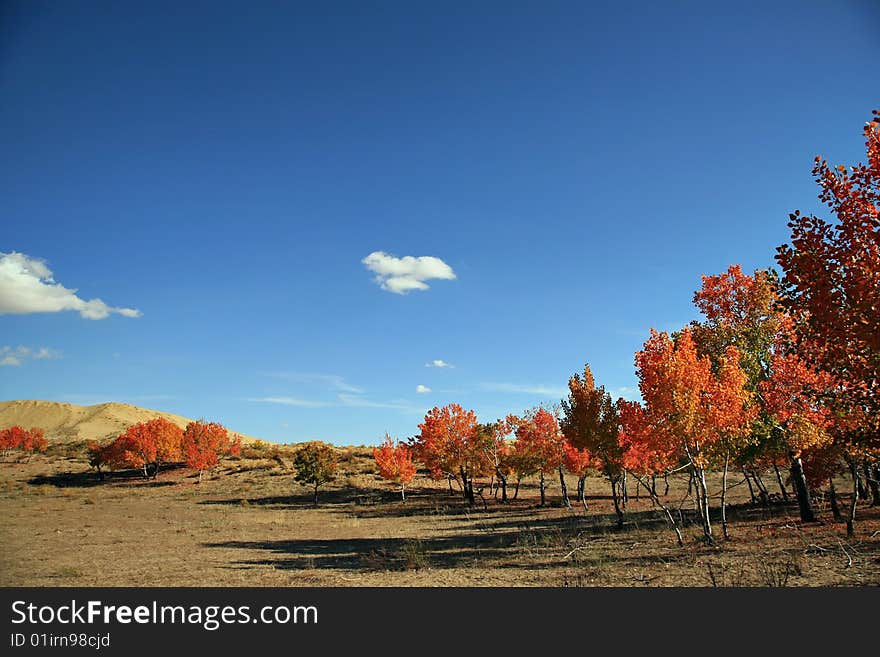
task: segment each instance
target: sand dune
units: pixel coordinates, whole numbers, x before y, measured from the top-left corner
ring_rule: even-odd
[[[100,440],[116,436],[132,424],[158,417],[162,417],[182,427],[192,420],[175,414],[143,408],[128,404],[112,402],[90,406],[81,406],[67,403],[35,400],[0,401],[0,429],[15,425],[26,427],[42,427],[50,441],[72,441],[94,439]],[[247,442],[254,438],[242,435],[242,440]]]

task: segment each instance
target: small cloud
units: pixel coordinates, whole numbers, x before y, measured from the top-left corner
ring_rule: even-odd
[[[441,259],[433,256],[406,256],[399,258],[381,251],[376,251],[365,257],[361,262],[370,270],[376,274],[374,279],[383,290],[402,295],[414,290],[426,290],[430,287],[424,282],[432,279],[453,280],[457,278],[451,267]]]
[[[60,352],[46,347],[42,347],[36,350],[25,346],[21,346],[14,348],[7,346],[2,346],[0,349],[0,366],[11,366],[16,367],[20,366],[27,360],[37,360],[60,359],[62,356]]]
[[[416,392],[419,394],[424,394],[429,393],[431,392],[431,388],[421,384],[419,384],[416,388]]]
[[[425,364],[425,367],[444,368],[452,368],[455,366],[440,359],[436,359],[428,363]]]
[[[331,405],[326,402],[320,401],[306,400],[290,397],[285,397],[272,397],[250,398],[246,401],[261,403],[266,403],[306,408],[312,408],[325,407]]]
[[[567,387],[526,384],[492,383],[485,383],[480,385],[484,391],[517,394],[526,394],[539,396],[548,398],[555,397],[561,398],[567,396],[569,391]]]
[[[21,253],[12,252],[0,254],[0,314],[25,314],[49,312],[76,311],[84,318],[95,320],[106,319],[111,313],[133,318],[141,317],[141,312],[137,309],[110,307],[100,299],[85,300],[77,296],[77,290],[67,288],[54,280],[53,274],[44,261]]]

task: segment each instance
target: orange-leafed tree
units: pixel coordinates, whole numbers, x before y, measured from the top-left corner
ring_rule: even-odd
[[[518,420],[515,432],[517,445],[521,447],[536,460],[539,478],[541,506],[546,506],[546,475],[555,471],[559,473],[563,503],[570,508],[570,502],[568,498],[563,469],[565,440],[555,415],[543,407],[527,411]]]
[[[217,464],[222,456],[237,454],[240,450],[240,439],[237,437],[233,439],[226,428],[219,423],[200,421],[195,421],[188,424],[182,434],[182,449],[187,467],[198,471],[198,484],[202,481],[203,471],[213,469]]]
[[[387,433],[381,446],[373,448],[372,453],[379,470],[379,474],[383,479],[394,482],[400,486],[402,501],[406,501],[405,486],[412,481],[416,473],[416,467],[413,461],[412,452],[409,446],[399,441],[396,443]]]
[[[578,477],[577,486],[577,498],[587,512],[588,510],[588,505],[586,500],[585,489],[586,480],[590,472],[594,471],[600,467],[597,459],[592,456],[588,450],[584,449],[579,449],[571,444],[567,439],[563,446],[564,453],[563,460],[566,470]]]
[[[414,438],[413,447],[418,457],[436,479],[448,477],[459,481],[465,498],[470,504],[474,503],[473,478],[486,474],[490,469],[487,458],[477,434],[477,419],[474,411],[463,409],[460,405],[452,403],[441,408],[435,407],[426,414],[423,424],[419,424],[420,433]]]
[[[118,446],[116,441],[111,442],[103,445],[96,440],[89,440],[86,445],[86,455],[89,465],[94,468],[101,482],[105,479],[105,474],[104,470],[111,467],[119,461],[115,453]]]
[[[706,474],[713,453],[726,436],[746,432],[753,415],[752,395],[745,386],[746,377],[740,366],[739,351],[734,347],[727,347],[719,373],[714,373],[710,358],[699,356],[691,330],[685,327],[674,341],[668,334],[652,331],[642,350],[636,353],[636,367],[648,425],[657,449],[675,451],[689,466],[693,479],[696,503],[706,542],[713,542]]]
[[[123,466],[141,468],[144,477],[157,477],[162,464],[178,462],[183,458],[183,430],[175,424],[164,418],[158,417],[153,419],[131,425],[117,437],[112,451],[116,467]]]
[[[781,301],[794,320],[799,339],[796,351],[815,370],[827,372],[835,378],[835,386],[826,392],[826,397],[839,415],[862,418],[859,426],[849,426],[845,442],[860,444],[870,450],[880,445],[880,110],[874,110],[872,120],[865,125],[866,162],[853,166],[834,166],[816,156],[813,175],[821,190],[818,198],[830,208],[835,220],[828,220],[795,212],[789,216],[790,243],[778,247],[776,259],[783,271]]]
[[[503,419],[499,419],[492,423],[478,424],[476,432],[476,439],[480,445],[487,464],[492,471],[497,482],[494,493],[497,499],[498,490],[500,490],[502,503],[508,502],[508,480],[513,471],[511,460],[512,448],[511,437],[516,428],[516,417],[511,415]]]
[[[45,452],[48,448],[48,442],[45,436],[43,429],[38,427],[32,427],[30,430],[26,431],[20,445],[20,449],[27,453],[29,458],[35,452]]]
[[[621,486],[623,472],[622,459],[623,454],[619,440],[620,426],[620,417],[617,403],[613,401],[603,386],[596,386],[594,378],[589,366],[585,364],[583,374],[574,374],[568,381],[569,392],[568,397],[561,402],[562,414],[560,424],[561,430],[567,442],[575,448],[589,452],[597,461],[599,468],[607,478],[611,486],[612,498],[617,519],[618,528],[622,527],[624,518],[621,502]]]
[[[620,428],[621,466],[633,475],[637,482],[645,487],[652,499],[663,511],[670,526],[676,534],[678,545],[683,547],[683,540],[679,524],[670,510],[660,498],[654,486],[648,484],[648,477],[652,479],[659,474],[665,474],[674,470],[680,459],[680,449],[678,443],[659,427],[653,425],[655,418],[650,415],[641,403],[634,401],[619,399],[617,406],[620,418]]]

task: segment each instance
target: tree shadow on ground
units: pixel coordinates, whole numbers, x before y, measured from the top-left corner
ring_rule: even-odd
[[[632,514],[639,518],[618,531],[613,525],[613,516],[533,518],[529,521],[513,519],[495,524],[474,522],[463,526],[464,532],[426,538],[390,538],[302,539],[203,543],[204,547],[242,550],[248,552],[268,552],[270,556],[251,555],[235,563],[240,567],[267,566],[282,570],[327,569],[365,571],[411,570],[425,568],[481,567],[543,569],[581,563],[593,548],[588,544],[591,538],[616,540],[613,534],[624,535],[635,529],[647,529],[665,523],[661,517],[651,517],[651,511]],[[609,556],[606,548],[601,553],[602,562],[622,564],[641,564],[660,561],[659,557],[641,554]],[[686,550],[671,550],[671,533],[669,543],[657,542],[665,561],[692,558],[692,553]]]
[[[179,481],[162,479],[162,475],[185,468],[182,464],[171,464],[163,467],[156,479],[144,479],[142,469],[116,470],[104,473],[103,480],[94,470],[89,470],[77,472],[64,472],[48,475],[40,475],[33,477],[26,482],[31,485],[49,485],[61,488],[87,488],[105,485],[124,484],[147,487],[159,487],[176,485]]]

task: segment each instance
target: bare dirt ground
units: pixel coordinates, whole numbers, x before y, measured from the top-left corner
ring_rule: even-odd
[[[470,508],[443,483],[419,476],[404,505],[394,487],[376,477],[367,448],[344,448],[340,476],[322,491],[320,505],[313,506],[309,489],[295,482],[286,453],[262,454],[257,450],[225,463],[199,485],[194,474],[181,468],[163,471],[156,480],[144,481],[132,473],[115,473],[102,483],[73,446],[53,446],[48,454],[35,456],[27,463],[8,459],[0,464],[0,586],[851,586],[880,584],[880,509],[859,503],[855,538],[847,539],[844,525],[833,522],[825,499],[816,500],[823,523],[801,525],[794,502],[777,501],[766,507],[752,506],[745,484],[732,488],[731,538],[713,547],[699,541],[699,526],[685,523],[685,547],[679,549],[669,528],[644,492],[637,500],[632,483],[624,530],[615,529],[608,484],[598,476],[587,481],[588,512],[576,504],[572,511],[558,505],[559,484],[547,491],[551,507],[539,508],[537,481],[524,481],[517,500],[505,505],[491,498]],[[686,497],[687,479],[671,478],[672,487],[665,501],[687,514],[694,508]],[[770,491],[779,491],[772,476],[765,477]],[[851,487],[841,480],[840,491]]]

